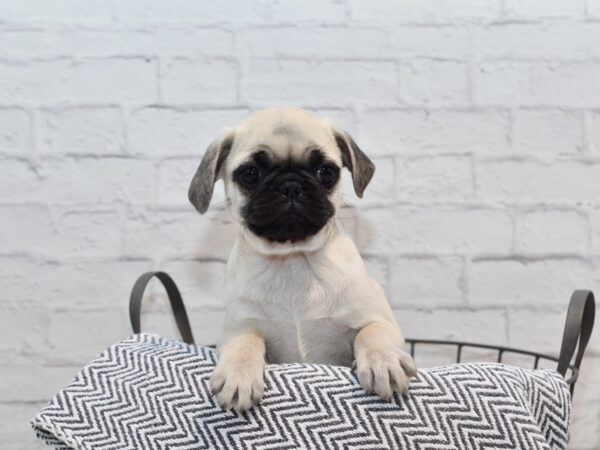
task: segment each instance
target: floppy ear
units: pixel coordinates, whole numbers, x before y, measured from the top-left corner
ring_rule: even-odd
[[[191,182],[188,192],[188,197],[193,206],[202,214],[206,212],[210,203],[213,193],[214,185],[218,179],[222,177],[223,164],[227,157],[233,144],[234,138],[234,130],[230,130],[225,134],[211,143],[207,149],[195,174]]]
[[[342,157],[343,165],[347,167],[351,173],[353,182],[354,189],[358,197],[362,198],[365,189],[369,183],[375,171],[375,167],[373,163],[357,145],[348,133],[334,129],[334,134],[337,145],[341,151]]]

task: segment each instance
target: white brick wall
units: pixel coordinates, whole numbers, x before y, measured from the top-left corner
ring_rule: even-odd
[[[6,449],[38,449],[26,421],[87,361],[105,347],[128,334],[127,297],[134,278],[144,270],[164,268],[179,280],[200,342],[214,342],[224,318],[219,296],[227,255],[235,232],[228,215],[218,212],[223,199],[222,186],[217,186],[216,207],[202,218],[186,203],[187,186],[205,147],[223,127],[234,125],[248,112],[270,104],[293,103],[326,115],[351,132],[379,168],[362,202],[355,198],[346,177],[346,208],[339,213],[341,223],[353,234],[373,274],[381,281],[408,336],[462,338],[557,353],[568,294],[576,287],[600,289],[600,4],[599,0],[381,0],[312,0],[299,2],[160,0],[0,0],[0,359],[0,441]],[[600,326],[592,342],[575,396],[572,450],[600,450]],[[175,331],[160,290],[154,285],[143,317],[146,329],[173,335]]]

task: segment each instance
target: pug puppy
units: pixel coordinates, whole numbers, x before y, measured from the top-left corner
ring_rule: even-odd
[[[390,399],[394,392],[404,393],[417,370],[411,356],[404,351],[404,338],[380,285],[369,275],[353,241],[336,225],[335,216],[342,194],[340,176],[343,166],[350,171],[356,196],[362,196],[374,173],[374,165],[348,134],[334,127],[331,123],[299,108],[275,107],[255,112],[237,127],[226,132],[209,146],[189,187],[189,200],[200,213],[207,212],[216,180],[223,179],[228,202],[239,231],[228,261],[225,292],[226,310],[225,329],[217,348],[219,359],[209,383],[222,408],[245,411],[263,397],[265,364],[293,362],[355,366],[358,380],[366,391],[374,392],[384,399]]]

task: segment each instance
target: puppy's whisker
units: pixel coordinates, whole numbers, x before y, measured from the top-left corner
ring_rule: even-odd
[[[336,214],[340,212],[353,212],[358,214],[361,212],[352,205],[348,204],[344,204],[342,203],[340,209],[339,207]]]
[[[351,207],[355,207],[357,203],[356,202],[356,198],[352,196],[347,195],[343,193],[342,192],[341,199],[341,206]]]
[[[335,217],[335,220],[342,222],[346,221],[344,222],[354,221],[360,217],[360,216],[356,215],[358,216],[339,217]]]
[[[361,213],[355,210],[344,209],[346,210],[339,211],[336,213],[336,217],[357,217],[361,216]]]
[[[220,207],[224,205],[228,205],[232,203],[231,202],[229,199],[225,199],[211,204],[212,207]]]
[[[220,211],[227,208],[231,203],[229,200],[225,200],[211,204],[210,209],[214,211]]]
[[[229,211],[229,207],[231,206],[231,202],[228,198],[227,200],[220,202],[216,204],[214,209],[216,213],[212,216],[212,220],[221,218],[221,215]]]
[[[339,222],[339,226],[346,232],[347,230],[345,225],[344,222],[339,220],[340,219],[334,218],[335,223],[338,224]]]
[[[344,208],[339,208],[335,215],[336,218],[346,219],[362,217],[362,216],[361,212],[351,207],[348,207]]]

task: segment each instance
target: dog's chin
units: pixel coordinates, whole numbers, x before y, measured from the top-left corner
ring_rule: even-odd
[[[269,256],[282,256],[297,253],[309,253],[316,252],[324,246],[326,241],[329,227],[327,222],[326,224],[314,232],[301,236],[297,231],[290,233],[288,232],[290,239],[285,239],[287,233],[275,233],[276,240],[271,237],[256,233],[247,224],[242,228],[245,239],[252,248],[259,253]]]
[[[299,212],[292,209],[278,216],[277,218],[255,223],[248,221],[246,223],[247,227],[256,235],[264,239],[277,243],[290,243],[294,244],[303,241],[319,232],[323,227],[329,218],[325,215],[309,218]]]

